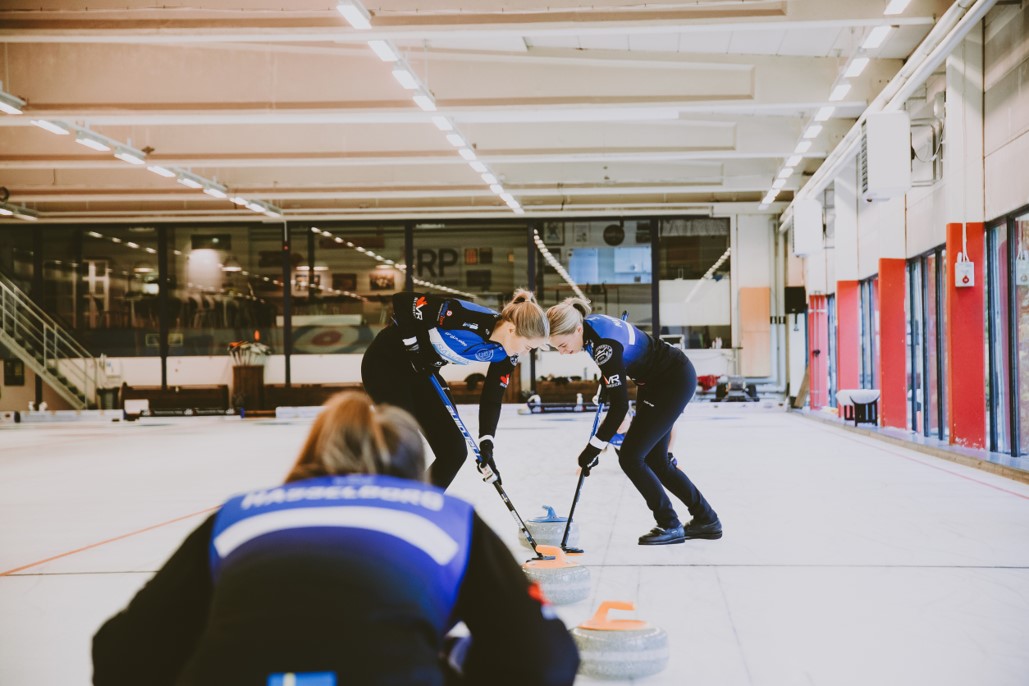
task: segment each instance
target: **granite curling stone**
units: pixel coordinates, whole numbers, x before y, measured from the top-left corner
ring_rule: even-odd
[[[526,521],[526,527],[533,538],[538,544],[550,546],[561,546],[565,528],[568,518],[557,516],[554,509],[548,505],[543,505],[547,515]],[[566,545],[570,547],[578,547],[579,533],[578,525],[573,522],[570,528]],[[521,540],[522,545],[529,548],[528,540],[523,536]]]
[[[546,560],[532,559],[522,565],[523,570],[529,580],[538,584],[546,598],[554,605],[560,605],[578,602],[588,597],[591,591],[590,576],[589,570],[570,562],[558,546],[537,545],[537,550],[541,555],[554,557]]]
[[[579,673],[585,676],[603,679],[633,679],[657,674],[666,668],[669,658],[668,635],[663,629],[649,625],[642,620],[607,619],[608,610],[635,610],[633,602],[615,601],[603,601],[593,617],[570,631],[579,650],[581,659]]]

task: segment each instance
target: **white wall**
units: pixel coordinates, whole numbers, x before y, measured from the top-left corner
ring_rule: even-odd
[[[1029,157],[1029,8],[1024,2],[1022,8],[1006,7],[991,12],[985,31],[984,83],[985,87],[984,130],[985,178],[985,219],[990,220],[1011,212],[1029,203],[1029,174],[1025,173]]]
[[[660,314],[662,326],[685,326],[730,325],[731,279],[723,279],[719,281],[676,279],[674,280],[663,280],[659,282]],[[687,299],[696,287],[696,295],[687,303]]]

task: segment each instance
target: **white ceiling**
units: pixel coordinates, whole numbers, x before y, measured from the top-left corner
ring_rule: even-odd
[[[512,211],[474,171],[366,44],[371,39],[391,40],[445,115],[528,215],[645,214],[731,208],[756,209],[817,109],[827,104],[833,85],[872,27],[887,24],[895,28],[835,111],[778,198],[789,199],[921,41],[950,1],[914,0],[901,16],[883,17],[886,0],[651,0],[631,4],[626,0],[504,0],[369,1],[372,29],[356,31],[334,10],[335,0],[225,0],[203,3],[162,0],[160,9],[137,0],[90,1],[88,10],[69,0],[35,0],[0,9],[3,90],[28,101],[23,115],[0,115],[0,180],[14,203],[37,210],[42,221],[77,222],[178,218],[223,220],[253,219],[253,212],[186,187],[31,125],[32,118],[65,122],[148,152],[148,163],[183,169],[222,184],[232,193],[282,208],[289,219],[512,216]]]

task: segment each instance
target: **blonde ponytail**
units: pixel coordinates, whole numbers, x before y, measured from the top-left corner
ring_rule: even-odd
[[[512,300],[501,310],[499,322],[510,322],[514,324],[516,335],[530,339],[548,338],[549,334],[549,327],[546,315],[542,308],[537,304],[534,294],[526,289],[517,289],[514,294]]]
[[[574,333],[583,322],[584,318],[592,312],[589,301],[576,297],[568,297],[560,303],[549,308],[546,313],[550,329],[550,335],[556,336]]]

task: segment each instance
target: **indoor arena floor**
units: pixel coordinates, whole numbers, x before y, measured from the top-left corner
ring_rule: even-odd
[[[635,601],[639,617],[668,631],[671,660],[665,672],[638,682],[652,685],[934,684],[1029,684],[1029,486],[864,437],[777,410],[696,403],[680,419],[673,452],[722,517],[724,539],[642,548],[635,541],[653,525],[643,502],[607,452],[585,485],[576,516],[586,554],[578,560],[591,570],[593,593],[587,601],[557,608],[569,627],[589,617],[602,599]],[[72,686],[91,682],[90,638],[101,623],[122,607],[212,507],[238,491],[280,483],[310,425],[310,420],[241,420],[237,418],[181,418],[134,422],[0,425],[0,684]],[[498,430],[496,455],[510,497],[525,518],[538,516],[544,503],[566,515],[576,481],[575,459],[590,430],[592,415],[520,415],[509,405]],[[496,493],[466,464],[450,491],[469,500],[510,545],[519,561],[527,557],[513,522]],[[476,408],[460,408],[474,433]]]

